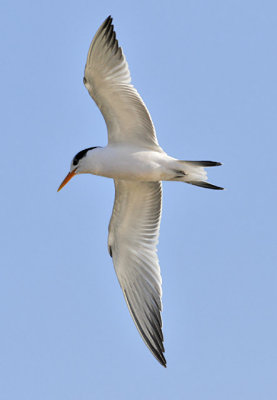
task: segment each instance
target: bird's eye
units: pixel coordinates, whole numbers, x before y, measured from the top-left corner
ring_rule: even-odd
[[[75,167],[78,163],[78,160],[76,159],[73,160],[73,164]]]

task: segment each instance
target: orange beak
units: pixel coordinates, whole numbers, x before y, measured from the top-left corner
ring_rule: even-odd
[[[68,173],[64,180],[62,182],[57,191],[59,192],[71,179],[72,177],[76,175],[76,172],[75,174],[76,169]]]

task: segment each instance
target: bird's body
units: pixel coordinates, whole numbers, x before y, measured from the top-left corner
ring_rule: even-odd
[[[161,276],[156,247],[158,242],[162,202],[162,181],[180,181],[212,189],[222,189],[207,182],[207,176],[204,167],[218,166],[220,163],[209,161],[184,161],[168,156],[159,145],[151,117],[139,94],[132,85],[128,65],[116,38],[111,17],[108,17],[98,30],[89,48],[84,77],[84,84],[101,111],[106,122],[108,131],[108,145],[104,147],[93,147],[81,151],[73,158],[69,173],[60,186],[59,190],[75,175],[82,173],[89,173],[114,179],[115,187],[115,198],[112,216],[109,224],[108,251],[112,258],[117,276],[130,312],[138,330],[146,344],[161,364],[166,367],[164,354],[161,313],[162,306],[161,299]]]
[[[83,173],[92,173],[92,174],[115,179],[150,182],[160,181],[181,180],[188,181],[196,179],[196,175],[203,180],[207,179],[204,168],[192,166],[167,155],[161,148],[157,147],[156,151],[138,146],[126,144],[114,144],[103,147],[98,147],[92,150],[88,151],[86,158],[86,163],[83,167]]]

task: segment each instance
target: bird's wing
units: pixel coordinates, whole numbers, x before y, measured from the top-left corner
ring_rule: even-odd
[[[118,45],[111,17],[108,17],[98,30],[90,46],[87,59],[84,76],[84,83],[86,87],[102,113],[107,125],[108,133],[108,140],[109,144],[124,142],[151,148],[157,149],[158,145],[154,127],[149,113],[143,101],[138,93],[131,83],[131,78],[129,68],[122,50]]]
[[[160,269],[158,260],[156,247],[158,240],[161,215],[162,197],[162,186],[160,182],[138,182],[119,180],[115,180],[115,198],[112,216],[109,227],[108,247],[113,260],[116,273],[131,315],[141,336],[153,354],[162,365],[166,367],[166,361],[163,354],[164,352],[161,313],[162,306],[161,299],[162,294]]]

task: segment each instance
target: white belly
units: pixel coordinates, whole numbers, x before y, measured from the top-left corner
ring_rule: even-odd
[[[163,152],[140,149],[128,146],[113,146],[115,145],[97,149],[91,152],[90,161],[91,168],[88,172],[98,175],[116,179],[147,181],[151,181],[170,180],[172,177],[172,170],[171,165],[176,160],[168,156]]]

